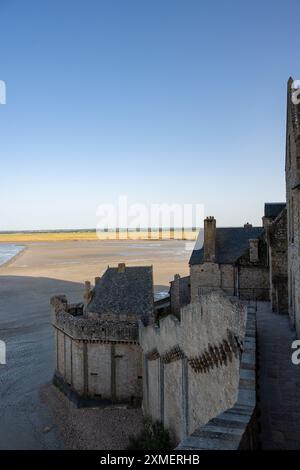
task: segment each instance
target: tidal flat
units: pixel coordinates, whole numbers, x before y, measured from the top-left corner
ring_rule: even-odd
[[[1,366],[0,387],[0,449],[43,449],[84,448],[87,444],[82,438],[84,422],[83,415],[95,425],[88,436],[95,435],[95,445],[89,440],[89,448],[111,448],[109,429],[113,428],[116,414],[117,420],[128,420],[130,433],[133,428],[139,429],[141,425],[141,417],[139,413],[120,411],[100,411],[96,409],[81,412],[69,404],[61,394],[51,389],[51,382],[54,370],[54,348],[52,327],[50,321],[50,296],[65,293],[71,302],[82,301],[85,280],[89,280],[93,283],[94,277],[101,275],[109,265],[114,266],[123,261],[128,265],[153,265],[154,281],[156,294],[166,292],[175,273],[183,276],[188,274],[188,262],[194,243],[181,240],[150,241],[146,240],[105,240],[80,241],[32,242],[24,243],[25,249],[5,265],[0,266],[0,339],[5,341],[7,349],[7,364]],[[123,449],[126,444],[128,435],[121,441],[117,435],[112,437]],[[66,418],[61,420],[53,411],[53,402],[60,415]],[[111,419],[111,428],[105,426],[107,419]],[[68,435],[65,430],[64,422],[68,422]]]

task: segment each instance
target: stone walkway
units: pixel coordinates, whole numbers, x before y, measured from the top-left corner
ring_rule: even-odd
[[[300,366],[293,365],[291,361],[292,350],[290,345],[296,337],[289,325],[288,315],[281,315],[273,313],[268,302],[260,302],[258,306],[257,319],[258,355],[258,391],[261,431],[260,437],[262,449],[300,449]]]

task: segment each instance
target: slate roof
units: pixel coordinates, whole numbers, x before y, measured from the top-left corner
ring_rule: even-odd
[[[87,306],[87,311],[100,314],[135,315],[139,318],[148,316],[153,314],[153,307],[154,303],[153,292],[153,281],[152,266],[148,266],[130,267],[126,266],[124,272],[119,272],[117,267],[109,267],[95,286],[92,299]]]
[[[216,263],[223,264],[233,264],[245,253],[249,246],[249,239],[255,239],[260,237],[264,231],[263,227],[231,227],[227,228],[216,228]],[[202,245],[202,248],[193,250],[189,263],[192,265],[203,263],[204,255],[204,248]],[[203,234],[199,235],[203,238]]]
[[[270,218],[274,218],[274,220],[285,207],[287,203],[265,203],[265,207],[264,212],[265,217]]]

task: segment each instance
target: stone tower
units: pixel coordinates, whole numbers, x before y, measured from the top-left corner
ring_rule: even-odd
[[[96,404],[106,404],[123,403],[138,404],[142,396],[142,353],[139,343],[139,323],[147,324],[154,321],[153,279],[152,266],[132,266],[128,267],[122,262],[116,267],[108,267],[102,278],[96,277],[95,287],[91,289],[90,281],[85,283],[84,302],[79,304],[69,304],[65,296],[56,296],[51,299],[55,346],[55,368],[54,383],[79,405]]]
[[[289,302],[289,312],[292,325],[296,327],[297,335],[300,338],[300,255],[299,251],[300,235],[299,219],[300,203],[300,105],[297,101],[297,94],[295,90],[293,78],[288,79],[287,100],[287,112],[286,135],[286,187],[287,209],[288,239],[288,280]],[[300,99],[300,92],[298,96]]]

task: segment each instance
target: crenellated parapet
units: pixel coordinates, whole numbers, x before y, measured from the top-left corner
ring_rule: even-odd
[[[83,313],[84,308],[82,303],[74,304],[68,304],[67,300],[65,296],[57,296],[51,298],[51,304],[53,308],[52,319],[54,327],[60,330],[75,340],[94,341],[109,342],[107,341],[126,342],[138,342],[138,326],[137,322],[130,322],[126,316],[122,319],[116,316],[108,318],[99,317],[99,315],[92,318],[90,317],[86,318]]]

